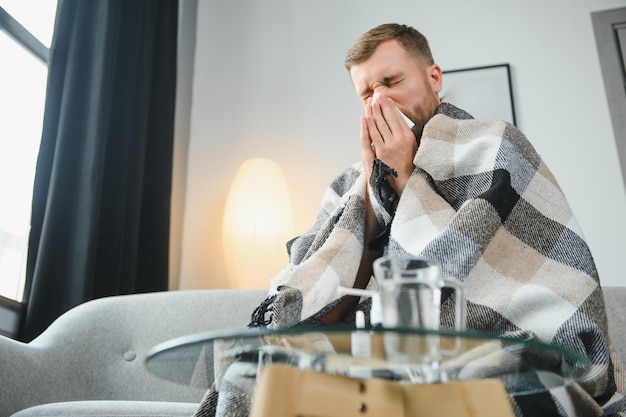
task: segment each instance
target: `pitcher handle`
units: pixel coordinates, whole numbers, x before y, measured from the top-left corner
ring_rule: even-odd
[[[444,279],[444,283],[445,285],[441,288],[452,288],[455,292],[455,330],[461,332],[465,330],[466,324],[465,306],[463,284],[455,280]]]
[[[452,288],[455,292],[455,324],[454,329],[458,332],[463,332],[466,328],[465,300],[463,287],[462,283],[455,280],[444,279],[444,286],[441,288]],[[441,353],[451,354],[455,354],[461,350],[463,343],[463,337],[455,337],[454,349],[441,349]]]

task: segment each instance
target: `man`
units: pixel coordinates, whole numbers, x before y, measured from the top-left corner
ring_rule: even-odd
[[[501,121],[477,120],[466,112],[440,100],[443,73],[433,58],[426,38],[412,27],[387,23],[365,33],[347,53],[346,67],[366,113],[360,120],[360,161],[337,177],[326,192],[317,220],[311,230],[289,243],[290,263],[273,281],[268,298],[254,311],[251,326],[283,327],[318,322],[353,321],[355,309],[369,309],[369,299],[360,303],[358,298],[337,296],[338,286],[375,289],[377,284],[372,276],[372,261],[382,255],[423,256],[439,260],[444,277],[462,282],[466,296],[468,328],[503,333],[525,332],[543,341],[560,345],[586,356],[593,365],[585,380],[570,396],[549,391],[529,401],[527,396],[513,403],[517,415],[626,415],[623,398],[622,368],[609,345],[603,297],[594,261],[558,184],[525,136],[513,126]],[[450,298],[442,306],[442,320],[449,316]],[[404,121],[403,113],[414,125],[411,130]]]
[[[439,96],[442,86],[442,70],[434,61],[426,38],[411,28],[395,25],[383,25],[365,34],[348,53],[345,65],[350,74],[355,89],[365,109],[365,116],[361,116],[361,131],[360,136],[361,156],[367,179],[371,178],[373,162],[376,158],[395,170],[395,175],[387,175],[386,180],[397,196],[401,196],[404,188],[415,167],[413,161],[424,126],[431,119],[441,102]],[[380,233],[381,225],[377,220],[366,193],[365,242],[369,243],[373,237]],[[363,288],[369,281],[372,271],[372,251],[364,251],[354,287]],[[328,322],[342,318],[354,308],[354,297],[349,297],[321,320]],[[403,120],[400,112],[408,117],[414,124],[412,131]],[[375,94],[378,99],[374,102]]]

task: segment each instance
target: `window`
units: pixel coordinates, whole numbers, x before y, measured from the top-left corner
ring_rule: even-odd
[[[22,301],[25,277],[26,255],[30,222],[33,181],[42,128],[46,87],[48,50],[51,41],[57,4],[57,0],[0,0],[0,105],[0,295],[18,301]]]

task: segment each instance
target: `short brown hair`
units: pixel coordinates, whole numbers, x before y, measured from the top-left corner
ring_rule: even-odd
[[[389,40],[397,40],[407,52],[417,60],[423,59],[426,65],[432,65],[434,61],[427,38],[421,33],[412,27],[405,25],[391,23],[380,25],[363,34],[347,52],[345,60],[345,67],[349,71],[352,65],[361,63],[369,58],[380,44]]]

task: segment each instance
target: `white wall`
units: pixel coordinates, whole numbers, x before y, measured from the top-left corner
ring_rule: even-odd
[[[361,33],[383,22],[397,22],[413,25],[429,37],[435,58],[444,70],[504,63],[511,64],[518,126],[527,134],[560,182],[583,229],[596,260],[603,285],[626,285],[626,195],[617,156],[589,12],[626,6],[625,0],[539,0],[509,1],[493,0],[429,2],[412,0],[262,0],[199,0],[187,177],[180,274],[180,289],[228,287],[222,258],[220,221],[229,184],[240,162],[250,157],[269,157],[279,162],[286,172],[295,206],[296,234],[305,231],[314,220],[324,188],[334,176],[358,158],[358,117],[362,112],[343,65],[345,52]]]

